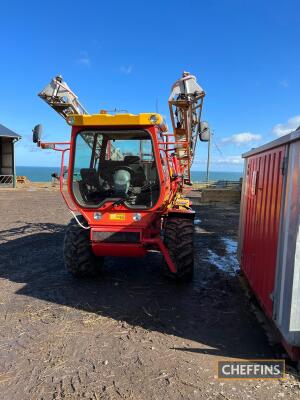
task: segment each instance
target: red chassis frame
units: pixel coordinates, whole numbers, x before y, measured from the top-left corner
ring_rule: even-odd
[[[133,129],[146,130],[150,135],[152,139],[155,160],[161,160],[161,151],[165,154],[164,158],[167,165],[167,171],[164,172],[162,162],[157,162],[157,167],[160,183],[160,196],[155,206],[150,209],[144,210],[133,210],[129,209],[123,205],[113,205],[113,202],[107,202],[98,208],[86,208],[77,203],[72,190],[72,173],[74,160],[75,144],[76,134],[86,128],[90,130],[99,129],[99,126],[90,126],[86,127],[78,126],[72,126],[71,142],[39,142],[38,144],[41,148],[54,150],[62,153],[61,161],[60,186],[60,192],[67,206],[75,217],[75,212],[82,214],[85,218],[89,225],[91,243],[94,254],[98,256],[118,256],[141,257],[145,255],[148,250],[159,250],[162,254],[171,272],[177,273],[176,265],[171,258],[168,250],[162,240],[160,234],[162,226],[163,217],[172,212],[188,214],[193,218],[194,212],[190,210],[183,211],[178,209],[173,209],[169,207],[175,197],[182,179],[182,171],[177,159],[174,155],[174,146],[170,147],[168,146],[177,144],[173,141],[169,141],[170,134],[166,135],[161,133],[156,126],[126,126],[126,129]],[[141,240],[137,243],[110,243],[97,241],[94,237],[94,232],[138,232]],[[68,177],[68,196],[64,191],[64,177],[63,179],[65,153],[70,150],[69,167],[71,173]],[[112,221],[108,218],[111,212],[116,213],[122,213],[125,217],[124,221]],[[100,222],[94,219],[94,212],[101,212],[102,216]],[[141,221],[134,221],[133,217],[138,212],[141,216]],[[59,146],[67,146],[65,149]],[[116,128],[114,127],[104,127],[107,128]],[[160,134],[160,141],[158,138]]]

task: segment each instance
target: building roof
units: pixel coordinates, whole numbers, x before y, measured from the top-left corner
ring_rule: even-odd
[[[13,138],[18,140],[21,139],[21,136],[11,130],[7,128],[1,124],[0,125],[0,137],[6,137]]]
[[[300,130],[298,127],[297,130],[296,130],[277,139],[267,143],[259,147],[251,149],[251,150],[243,154],[242,155],[243,158],[247,158],[251,156],[271,149],[289,143],[299,140],[300,140]]]

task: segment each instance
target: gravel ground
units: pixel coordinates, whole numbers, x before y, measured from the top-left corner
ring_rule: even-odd
[[[0,190],[0,219],[1,223],[0,242],[0,400],[96,399],[173,399],[300,399],[299,381],[291,368],[286,380],[245,380],[221,381],[216,378],[217,360],[227,358],[272,358],[278,355],[268,342],[264,331],[250,310],[249,304],[236,275],[237,262],[235,257],[238,216],[238,206],[196,206],[197,215],[195,231],[196,247],[196,274],[192,283],[179,286],[162,278],[159,254],[151,253],[144,259],[108,259],[103,276],[97,280],[75,281],[65,272],[62,260],[62,244],[65,227],[71,217],[57,191],[44,189],[34,190]]]

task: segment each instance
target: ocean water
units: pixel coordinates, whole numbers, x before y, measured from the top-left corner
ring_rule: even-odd
[[[39,167],[21,166],[17,166],[16,171],[17,175],[22,176],[26,176],[30,181],[35,182],[47,182],[51,181],[51,174],[55,172],[59,175],[60,173],[60,167]],[[242,172],[233,172],[227,171],[229,172],[223,171],[221,172],[211,171],[209,177],[210,180],[216,181],[221,180],[237,181],[243,176]],[[192,179],[195,182],[206,181],[206,171],[191,171]]]
[[[16,174],[19,176],[26,176],[30,181],[35,182],[47,182],[51,181],[51,174],[55,172],[58,176],[60,173],[60,167],[48,167],[20,166],[16,166]]]
[[[226,181],[239,181],[243,176],[243,172],[222,171],[210,171],[209,176],[209,180],[212,181],[221,181],[219,180]],[[194,182],[199,182],[206,181],[206,171],[191,171],[191,175],[193,183]]]

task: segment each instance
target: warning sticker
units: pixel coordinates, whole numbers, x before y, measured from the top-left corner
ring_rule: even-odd
[[[112,213],[113,214],[110,214],[109,218],[111,219],[109,220],[120,221],[124,221],[125,219],[125,213]]]

